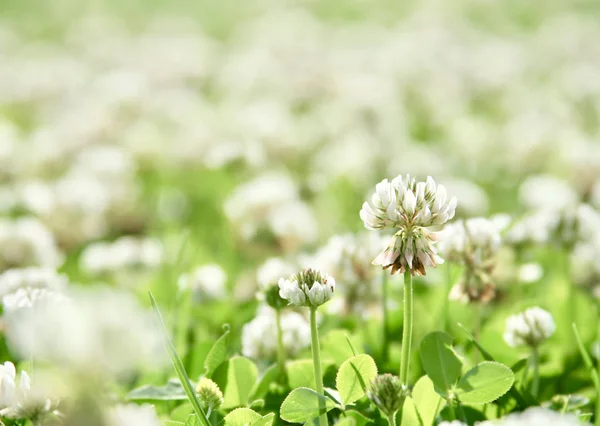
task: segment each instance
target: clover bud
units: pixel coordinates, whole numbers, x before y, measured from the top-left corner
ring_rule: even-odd
[[[396,414],[403,406],[406,396],[408,396],[408,389],[401,384],[399,377],[389,374],[385,374],[379,375],[370,383],[367,393],[368,398],[377,406],[386,417],[390,418]]]
[[[215,382],[210,379],[206,378],[201,378],[196,388],[196,392],[201,403],[212,410],[218,409],[222,405],[223,401],[223,393]]]

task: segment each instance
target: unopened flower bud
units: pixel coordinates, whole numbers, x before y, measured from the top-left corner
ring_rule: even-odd
[[[218,409],[222,405],[223,401],[223,393],[215,382],[210,379],[206,378],[201,378],[196,388],[196,392],[200,401],[205,407],[209,407],[213,410]]]
[[[378,375],[370,384],[367,394],[368,398],[380,409],[382,413],[388,417],[392,416],[401,409],[408,394],[408,389],[401,384],[399,377],[389,374],[384,374],[382,375]]]
[[[335,289],[335,280],[330,276],[313,269],[305,269],[289,279],[280,278],[279,283],[279,294],[282,298],[288,300],[292,305],[301,306],[317,307],[330,300]]]

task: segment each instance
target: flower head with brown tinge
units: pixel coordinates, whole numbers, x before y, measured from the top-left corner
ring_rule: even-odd
[[[457,201],[455,197],[448,197],[446,189],[443,185],[437,185],[431,177],[427,178],[426,182],[419,182],[407,175],[406,177],[398,176],[390,182],[386,179],[377,184],[375,192],[372,197],[372,203],[365,202],[360,212],[360,216],[366,228],[372,230],[395,229],[395,233],[387,248],[376,257],[372,264],[383,266],[384,269],[391,268],[392,274],[408,270],[414,275],[426,275],[426,267],[435,267],[444,261],[437,255],[434,245],[437,240],[436,231],[449,220],[454,217]]]

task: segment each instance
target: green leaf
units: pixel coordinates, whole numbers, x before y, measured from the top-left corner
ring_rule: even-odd
[[[149,292],[151,303],[159,319],[162,328],[166,346],[169,352],[172,362],[187,396],[193,407],[196,414],[200,420],[202,425],[207,426],[211,426],[210,422],[203,410],[188,377],[182,362],[178,355],[176,350],[168,336],[168,333],[158,306],[151,292]]]
[[[445,405],[445,400],[435,391],[433,383],[428,376],[422,376],[415,385],[412,391],[412,399],[421,418],[423,426],[432,426],[435,420]]]
[[[227,351],[228,339],[230,331],[228,326],[226,326],[226,331],[214,344],[207,355],[204,364],[206,370],[205,374],[207,378],[211,378],[213,373],[226,359],[227,355]]]
[[[303,423],[308,422],[314,418],[329,411],[335,407],[335,403],[331,399],[319,394],[313,390],[308,388],[298,388],[291,391],[281,405],[280,410],[280,415],[283,420],[293,423]],[[323,410],[319,409],[321,404],[326,408]]]
[[[339,394],[345,406],[356,401],[365,395],[363,384],[369,384],[377,375],[377,367],[374,360],[370,356],[365,354],[361,354],[350,358],[341,365],[336,378],[336,384]]]
[[[184,425],[187,426],[198,426],[202,424],[200,420],[196,414],[191,414],[187,419]]]
[[[267,369],[262,376],[256,383],[251,392],[250,399],[248,400],[253,401],[262,398],[266,395],[269,390],[270,384],[276,381],[279,377],[280,372],[277,364],[274,364]]]
[[[341,365],[344,361],[353,356],[355,356],[355,349],[361,349],[363,345],[356,345],[356,339],[353,338],[354,342],[353,348],[348,344],[347,331],[343,330],[333,330],[325,334],[321,339],[321,347],[322,361],[323,363],[332,362],[337,366]]]
[[[165,426],[185,426],[185,423],[183,422],[167,420],[163,423],[165,423]]]
[[[339,419],[337,423],[335,423],[335,426],[356,426],[357,424],[356,420],[352,417],[344,417]]]
[[[407,397],[404,403],[401,413],[401,420],[400,425],[405,426],[422,426],[421,420],[414,402],[411,397]]]
[[[237,408],[229,413],[224,419],[225,425],[228,426],[249,426],[262,419],[262,416],[258,413],[248,408]]]
[[[447,396],[448,392],[457,382],[461,372],[462,364],[452,348],[453,338],[446,333],[438,331],[427,334],[421,342],[420,347],[421,358],[424,370],[433,382],[435,390],[444,397]]]
[[[163,401],[186,400],[187,396],[185,391],[179,380],[175,379],[176,380],[170,379],[165,386],[144,385],[133,390],[127,395],[127,399],[134,401],[144,400],[149,401]]]
[[[504,395],[512,386],[514,382],[514,374],[510,368],[500,363],[488,361],[484,361],[471,369],[463,376],[456,389],[455,392],[459,400],[466,404],[484,404],[492,402]]]
[[[293,389],[300,387],[305,387],[313,389],[316,389],[316,387],[313,366],[313,361],[309,359],[303,359],[290,362],[286,365],[287,370],[289,387]]]
[[[224,396],[224,401],[221,408],[228,409],[247,406],[249,402],[249,398],[257,380],[258,372],[256,365],[248,359],[237,355],[221,365],[213,374],[213,379],[219,386],[223,392]]]
[[[269,413],[253,424],[252,426],[272,426],[273,423],[275,418],[275,414],[273,413]]]

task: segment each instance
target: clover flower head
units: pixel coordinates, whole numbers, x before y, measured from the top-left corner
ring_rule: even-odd
[[[507,319],[504,339],[508,345],[513,347],[525,345],[532,347],[536,347],[551,336],[554,332],[556,327],[552,316],[550,313],[538,307],[534,307],[516,315],[511,316]]]
[[[209,407],[212,409],[218,409],[222,405],[223,401],[223,394],[219,387],[213,380],[206,378],[201,378],[196,388],[196,392],[200,401],[205,407]]]
[[[391,374],[384,374],[382,375],[378,375],[370,384],[367,393],[368,398],[388,417],[393,416],[397,411],[401,409],[408,394],[408,390],[405,386],[401,384],[399,377]]]
[[[391,273],[410,271],[414,275],[426,275],[426,267],[435,267],[444,261],[437,255],[434,245],[437,240],[437,236],[434,232],[449,220],[454,217],[457,201],[455,197],[449,198],[444,185],[437,185],[431,177],[427,178],[426,182],[419,182],[407,175],[406,177],[398,176],[390,182],[386,179],[377,184],[370,204],[365,201],[360,212],[360,216],[366,228],[372,230],[394,229],[396,232],[387,248],[376,257],[372,264],[381,265],[384,269],[391,268]]]
[[[297,274],[289,279],[282,278],[279,280],[280,296],[284,299],[288,300],[292,305],[299,306],[317,307],[325,303],[330,300],[335,290],[335,282],[334,278],[317,270],[309,268],[301,271]]]

